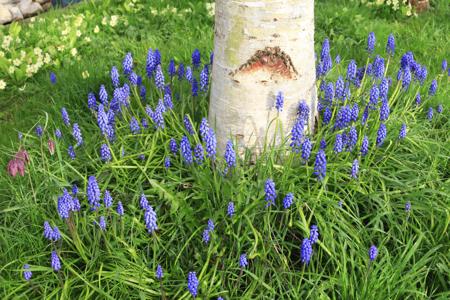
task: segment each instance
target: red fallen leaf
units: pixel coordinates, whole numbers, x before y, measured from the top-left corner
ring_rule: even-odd
[[[48,148],[51,155],[53,155],[55,151],[55,144],[53,140],[49,139],[48,142]]]
[[[17,168],[19,172],[20,175],[23,176],[25,175],[25,162],[21,160],[16,160],[17,164]]]
[[[15,177],[18,171],[17,159],[13,159],[9,161],[7,167],[7,172],[8,172],[10,176]]]
[[[15,157],[15,158],[21,160],[25,163],[29,163],[30,160],[28,152],[24,149],[19,150],[16,154]]]

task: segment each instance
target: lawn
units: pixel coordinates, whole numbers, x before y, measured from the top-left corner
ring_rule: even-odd
[[[213,153],[200,125],[207,112],[209,92],[192,93],[192,81],[167,74],[170,61],[189,67],[193,51],[199,48],[202,64],[209,64],[213,41],[214,20],[203,1],[88,1],[62,9],[55,9],[34,18],[1,28],[0,41],[11,35],[12,40],[0,56],[0,77],[7,85],[0,93],[0,161],[4,171],[0,179],[0,298],[71,298],[132,299],[155,298],[178,299],[189,298],[195,289],[200,299],[285,299],[335,299],[400,299],[449,298],[450,240],[448,230],[450,219],[450,164],[449,77],[441,62],[449,58],[450,11],[446,1],[433,1],[431,10],[414,18],[378,11],[354,1],[316,1],[316,48],[319,59],[324,38],[329,38],[332,59],[340,55],[341,61],[317,81],[320,98],[327,98],[327,85],[345,74],[352,58],[359,67],[374,62],[375,54],[369,57],[366,48],[368,32],[375,32],[375,53],[385,58],[387,78],[391,78],[388,100],[389,116],[380,121],[380,109],[370,109],[366,123],[362,122],[364,106],[371,97],[371,88],[382,80],[363,70],[359,87],[352,84],[350,97],[331,106],[331,122],[326,124],[323,110],[320,125],[315,135],[307,135],[312,144],[311,153],[291,151],[290,142],[266,151],[255,161],[237,156],[235,166],[220,153]],[[113,65],[119,69],[121,85],[128,82],[129,105],[114,117],[115,138],[105,138],[98,120],[100,102],[108,102],[115,93],[110,74]],[[397,75],[402,55],[412,50],[416,62],[428,69],[422,85],[415,75],[407,89]],[[147,58],[149,48],[160,50],[162,69],[172,93],[155,89],[154,76],[148,78]],[[30,154],[24,176],[10,177],[5,169],[9,161],[21,147]],[[124,56],[132,52],[135,73],[142,76],[142,84],[134,84],[122,74]],[[336,129],[340,109],[359,106],[355,121]],[[204,145],[207,155],[194,155],[193,163],[187,163],[187,140],[191,146]],[[345,133],[349,140],[356,131],[356,140],[340,151],[336,145],[336,136]],[[326,176],[317,176],[319,152],[326,154]],[[395,55],[390,58],[386,52],[386,42],[391,32],[395,38]],[[83,142],[76,145],[79,134],[73,134],[75,122],[81,130]],[[168,93],[174,106],[157,102]],[[64,204],[77,198],[81,204],[67,209]],[[59,229],[59,235],[42,225],[46,222]],[[202,67],[193,69],[193,75],[199,82]],[[433,79],[437,84],[437,93],[429,93]],[[61,108],[66,108],[70,120],[63,120]],[[367,152],[362,151],[365,136],[370,143]],[[183,150],[174,152],[171,137]],[[386,124],[387,134],[380,137],[381,124]],[[54,155],[48,149],[48,139],[53,141]],[[99,91],[104,84],[108,100]],[[273,198],[276,205],[267,206],[266,201]],[[421,93],[421,104],[416,104],[417,93]],[[36,66],[36,70],[27,69],[28,62]],[[405,137],[400,133],[403,125],[407,127]],[[35,131],[42,127],[42,137]]]

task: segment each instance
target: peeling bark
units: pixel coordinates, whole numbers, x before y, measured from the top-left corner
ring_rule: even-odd
[[[214,61],[212,71],[212,83],[209,116],[211,125],[215,128],[219,151],[223,151],[226,143],[230,138],[237,141],[239,149],[252,148],[256,154],[263,148],[266,139],[280,141],[289,133],[295,118],[298,105],[302,100],[309,104],[312,112],[309,123],[312,130],[316,107],[315,73],[314,52],[314,0],[263,0],[257,1],[217,0],[216,5]],[[280,90],[284,95],[284,109],[278,116],[283,125],[283,134],[275,130],[275,119],[278,112],[274,109],[275,97]]]

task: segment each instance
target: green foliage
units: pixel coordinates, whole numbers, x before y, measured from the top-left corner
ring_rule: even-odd
[[[325,138],[327,142],[328,173],[323,183],[313,177],[313,159],[304,165],[297,154],[287,153],[283,147],[273,148],[252,164],[248,158],[240,159],[231,174],[223,176],[222,152],[215,163],[208,161],[202,166],[185,166],[180,157],[169,154],[168,139],[186,134],[181,121],[184,114],[191,115],[197,129],[201,117],[206,115],[208,94],[192,99],[187,82],[174,81],[174,92],[180,93],[180,101],[175,100],[175,111],[166,116],[165,131],[150,129],[138,135],[130,134],[128,123],[131,116],[145,114],[137,92],[133,90],[131,108],[117,124],[117,141],[111,145],[113,160],[105,164],[99,159],[99,147],[104,141],[96,124],[96,116],[86,106],[87,93],[106,83],[111,95],[109,71],[112,65],[120,66],[124,53],[132,51],[139,74],[144,74],[146,52],[149,47],[161,49],[164,67],[172,56],[178,62],[189,62],[192,49],[199,47],[204,60],[212,47],[213,21],[202,2],[169,1],[178,11],[192,10],[181,17],[168,8],[168,1],[92,1],[75,6],[63,12],[75,16],[81,13],[94,16],[86,27],[102,26],[104,16],[109,23],[112,15],[121,15],[116,27],[105,25],[99,35],[91,34],[92,42],[79,48],[79,61],[68,55],[54,69],[59,83],[51,86],[46,68],[22,82],[11,81],[1,95],[2,118],[1,159],[4,166],[20,146],[28,149],[31,160],[24,177],[0,176],[0,298],[86,298],[119,299],[158,298],[162,290],[168,299],[189,298],[186,286],[187,272],[196,271],[200,282],[198,298],[253,299],[269,298],[362,299],[446,298],[450,297],[448,271],[450,247],[448,232],[450,211],[449,156],[450,122],[448,100],[448,76],[440,72],[440,63],[446,53],[448,24],[442,22],[445,13],[427,14],[420,18],[395,21],[376,20],[365,7],[342,6],[342,1],[317,2],[316,45],[319,52],[322,38],[330,37],[332,55],[340,54],[343,61],[332,69],[326,80],[334,80],[345,71],[348,61],[354,57],[360,67],[366,64],[365,41],[368,31],[374,31],[377,37],[376,52],[383,55],[387,36],[392,30],[397,40],[396,57],[389,65],[388,75],[394,78],[390,93],[391,115],[387,123],[388,137],[383,148],[371,147],[371,153],[361,160],[359,179],[351,180],[349,173],[357,151],[333,155],[332,148],[336,132],[330,130],[332,125],[319,127],[315,141]],[[401,92],[395,77],[399,56],[412,49],[417,60],[429,67],[428,81],[421,88],[416,84],[407,92]],[[114,210],[89,211],[85,194],[87,177],[96,174],[102,192],[108,188],[114,199],[114,206],[121,200],[125,207],[125,216],[121,219]],[[74,183],[78,185],[83,209],[67,223],[60,219],[56,210],[57,197]],[[67,146],[74,143],[70,128],[63,126],[58,111],[67,106],[72,122],[79,122],[86,143],[75,150],[78,157],[72,162],[67,156]],[[308,235],[311,224],[318,224],[320,237],[309,266],[300,264],[300,241]],[[139,203],[141,192],[145,194],[157,213],[159,230],[153,236],[147,233]],[[63,236],[61,244],[52,245],[42,236],[42,224],[46,220],[59,227]],[[275,181],[278,194],[277,205],[267,210],[264,200],[264,181],[270,177]],[[438,95],[424,98],[421,107],[415,107],[414,96],[419,89],[426,96],[430,81],[436,77],[439,83]],[[379,122],[373,111],[368,126],[357,125],[358,133],[365,131],[373,146]],[[367,77],[359,90],[352,90],[352,101],[361,103],[367,99],[370,82]],[[217,223],[208,246],[202,242],[202,233],[210,217]],[[53,272],[50,266],[50,251],[58,248],[62,263],[61,272]],[[444,102],[444,111],[429,122],[426,118],[427,108]],[[289,192],[295,193],[295,203],[288,211],[281,208],[282,197]],[[33,276],[30,282],[22,280],[22,265],[30,263]],[[372,243],[378,246],[379,256],[370,264],[367,251]],[[249,268],[242,270],[238,266],[239,254],[248,254]],[[402,122],[408,125],[407,139],[398,142],[397,137]],[[100,214],[107,216],[107,231],[101,232],[96,223]],[[37,139],[33,126],[39,122],[45,129],[44,139]],[[157,264],[163,265],[165,277],[160,285],[155,276]],[[235,202],[236,214],[232,219],[226,216],[228,201]],[[56,140],[56,153],[52,157],[47,149],[47,138]],[[50,23],[62,13],[58,10],[39,17]],[[56,126],[63,130],[63,139],[58,142],[52,134]],[[160,95],[151,89],[149,104],[154,107]],[[170,155],[173,167],[166,171],[163,160]],[[23,25],[20,34],[36,34],[34,30]],[[14,129],[24,131],[24,138],[19,144]],[[406,201],[413,203],[410,214],[404,211]],[[197,136],[191,136],[191,143],[200,141]],[[313,157],[319,146],[317,141],[313,148]],[[85,70],[91,75],[83,79]]]

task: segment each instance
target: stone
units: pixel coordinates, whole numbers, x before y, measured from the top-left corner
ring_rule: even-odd
[[[32,2],[32,0],[21,0],[18,6],[24,17],[27,17],[35,15],[38,13],[43,11],[43,10],[40,4],[35,2]]]
[[[8,8],[4,5],[0,4],[0,24],[3,24],[8,23],[12,21],[12,16]]]
[[[51,1],[48,2],[43,4],[41,4],[42,8],[46,11],[46,10],[50,9],[50,8],[52,5]]]
[[[20,1],[21,0],[0,0],[0,4],[9,5],[11,6],[14,5],[18,4]]]
[[[22,20],[24,18],[21,12],[18,7],[10,7],[9,10],[12,16],[12,20]]]
[[[51,2],[51,0],[35,0],[33,1],[38,3],[42,5],[41,6],[44,4]]]

